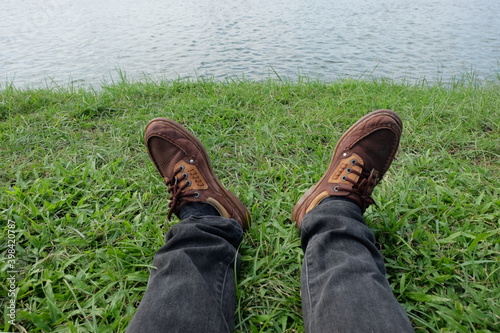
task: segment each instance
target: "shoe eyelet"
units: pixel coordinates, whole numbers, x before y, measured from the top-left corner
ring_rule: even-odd
[[[183,178],[181,179],[187,179],[188,178],[188,174],[187,173],[183,173],[182,176]]]
[[[353,160],[352,159],[350,163],[352,164],[350,165],[356,165],[357,161],[358,160],[354,159]]]
[[[184,171],[185,169],[185,168],[182,164],[180,167],[180,172]]]
[[[195,192],[194,195],[195,198],[199,198],[200,197],[200,193],[199,192]]]
[[[194,159],[190,159],[189,162],[189,163],[194,164],[195,160]]]
[[[347,176],[345,175],[343,177],[342,175],[342,180],[344,183],[347,179]]]
[[[350,174],[351,172],[351,168],[347,168],[346,171],[346,173]]]
[[[339,191],[339,187],[337,186],[335,186],[334,189],[335,192],[338,192]]]
[[[188,180],[187,182],[186,180],[186,184],[188,184],[185,186],[190,187],[192,184],[192,182]]]

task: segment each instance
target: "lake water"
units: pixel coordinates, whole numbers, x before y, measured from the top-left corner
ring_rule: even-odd
[[[281,77],[296,80],[299,75],[330,81],[344,77],[385,77],[397,80],[446,80],[472,72],[480,79],[494,78],[500,74],[500,0],[355,0],[317,1],[203,0],[81,0],[2,0],[0,15],[0,82],[13,82],[17,87],[39,86],[51,81],[60,84],[90,85],[95,86],[119,78],[118,70],[124,71],[129,79],[154,78],[178,78],[207,76],[220,79],[245,77],[254,80]]]

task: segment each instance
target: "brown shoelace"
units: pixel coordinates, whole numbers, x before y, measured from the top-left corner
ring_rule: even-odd
[[[358,181],[354,181],[347,176],[343,176],[342,180],[351,183],[353,187],[338,185],[334,187],[334,191],[344,191],[352,193],[359,197],[361,199],[362,209],[365,210],[368,206],[372,204],[376,204],[373,198],[370,196],[375,186],[380,182],[379,173],[377,170],[373,169],[369,171],[360,163],[353,159],[351,162],[352,165],[356,165],[362,167],[362,172],[359,172],[351,168],[347,168],[346,171],[348,174],[351,173],[359,176]]]
[[[177,209],[177,205],[181,202],[183,197],[193,197],[197,198],[200,195],[198,191],[184,191],[187,187],[191,186],[191,181],[187,180],[189,177],[187,173],[183,173],[184,169],[184,166],[180,166],[174,173],[173,177],[169,181],[165,182],[168,187],[168,191],[170,194],[169,211],[166,219],[170,219],[173,212]],[[180,183],[183,179],[187,181],[181,186]],[[181,174],[180,177],[177,175]]]

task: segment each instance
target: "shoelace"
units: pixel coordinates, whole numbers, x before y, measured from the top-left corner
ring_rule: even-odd
[[[196,198],[199,197],[199,192],[195,191],[189,191],[183,192],[187,187],[191,186],[191,181],[187,180],[181,187],[180,183],[181,181],[189,178],[188,173],[183,173],[184,169],[184,166],[180,166],[174,173],[173,177],[165,184],[168,186],[168,191],[170,194],[169,211],[166,219],[170,219],[172,214],[176,210],[177,206],[182,200],[182,198],[192,196]],[[177,176],[182,173],[180,177]]]
[[[352,193],[358,196],[361,200],[363,210],[367,208],[371,204],[376,204],[374,200],[370,195],[376,185],[380,182],[379,173],[377,170],[373,169],[370,171],[367,170],[364,165],[360,163],[353,159],[350,164],[359,166],[362,168],[362,172],[359,172],[351,168],[347,168],[347,173],[351,173],[359,176],[358,181],[355,181],[346,176],[342,178],[343,181],[347,181],[352,184],[352,187],[335,186],[334,191],[344,191]]]

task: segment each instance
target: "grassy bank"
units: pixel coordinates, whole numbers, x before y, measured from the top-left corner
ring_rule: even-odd
[[[16,323],[28,332],[121,332],[126,327],[145,290],[153,254],[163,243],[164,232],[176,221],[167,221],[166,189],[147,156],[142,140],[144,127],[154,116],[170,117],[191,129],[207,147],[216,171],[223,183],[237,194],[250,210],[254,221],[241,247],[243,266],[238,278],[236,332],[303,332],[299,288],[301,253],[297,229],[289,222],[292,207],[303,192],[322,176],[335,144],[345,130],[362,115],[374,109],[389,108],[399,112],[405,127],[397,159],[374,195],[379,207],[370,207],[365,216],[376,235],[387,266],[388,277],[398,301],[404,306],[418,332],[491,332],[500,330],[500,243],[499,158],[500,84],[461,84],[424,86],[348,80],[327,84],[312,82],[293,83],[207,82],[119,83],[96,91],[69,89],[20,90],[10,88],[0,91],[0,198],[0,231],[2,263],[7,263],[9,234],[14,234],[16,243],[14,267],[2,266],[0,296],[9,303],[9,270],[13,270],[18,291]],[[0,330],[15,331],[5,309]]]

